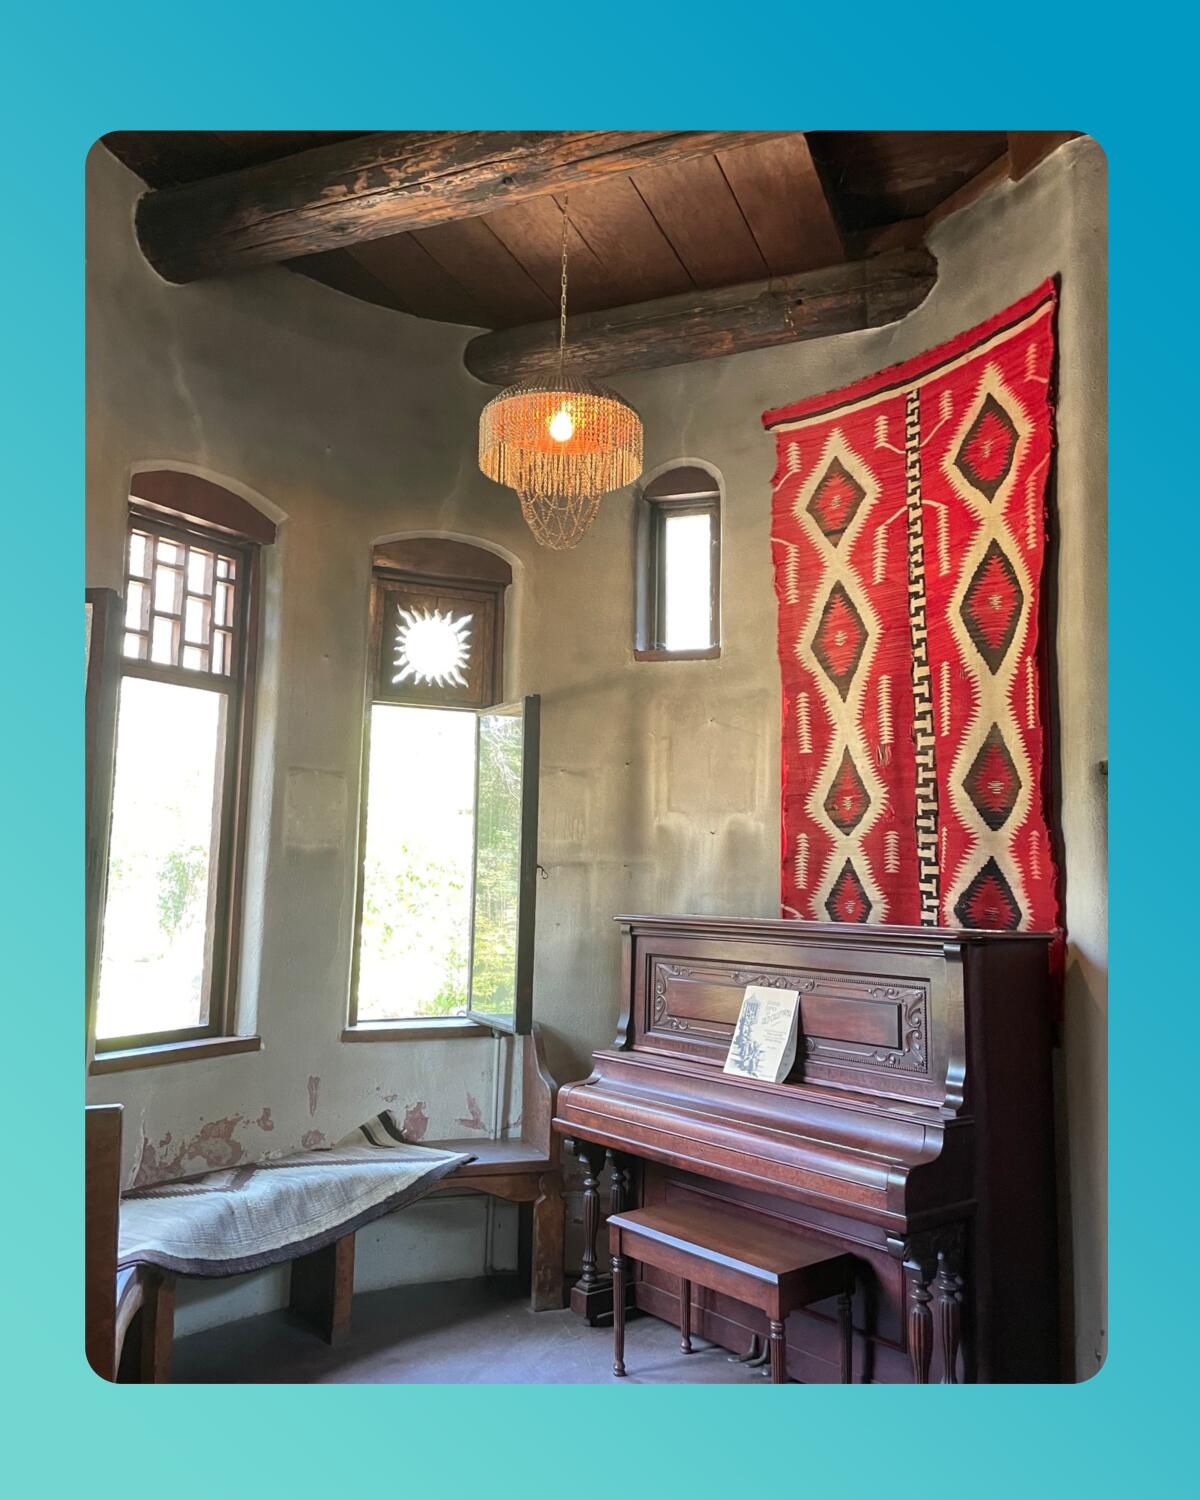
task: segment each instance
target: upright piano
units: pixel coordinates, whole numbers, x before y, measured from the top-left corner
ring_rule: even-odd
[[[854,1308],[854,1379],[881,1382],[1037,1382],[1058,1380],[1056,1205],[1053,1133],[1051,936],[1042,934],[684,917],[622,917],[623,1006],[615,1044],[594,1054],[593,1074],[558,1091],[555,1124],[584,1167],[584,1269],[571,1303],[593,1322],[611,1307],[611,1290],[596,1261],[600,1177],[609,1162],[613,1210],[699,1197],[736,1204],[742,1213],[795,1224],[798,1233],[854,1255],[859,1269]],[[746,987],[750,984],[800,992],[800,1031],[796,1063],[784,1083],[757,1082],[722,1071]],[[837,1308],[818,1304],[792,1316],[786,1328],[788,1374],[807,1383],[838,1380]],[[756,1313],[731,1299],[695,1289],[693,1330],[746,1356],[764,1332]],[[676,1281],[643,1265],[630,1278],[631,1305],[679,1323]]]

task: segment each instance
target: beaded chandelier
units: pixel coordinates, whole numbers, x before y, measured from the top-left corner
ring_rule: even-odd
[[[642,471],[643,426],[636,412],[613,391],[594,382],[565,374],[567,298],[567,204],[563,201],[559,345],[557,375],[504,389],[485,406],[480,419],[479,460],[483,473],[517,491],[526,521],[539,544],[558,551],[576,546],[595,518],[602,495],[631,483]]]

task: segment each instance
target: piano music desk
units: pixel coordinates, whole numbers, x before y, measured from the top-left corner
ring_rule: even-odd
[[[754,1220],[722,1206],[682,1202],[615,1214],[609,1218],[614,1296],[614,1375],[624,1377],[624,1265],[630,1258],[680,1277],[681,1351],[691,1353],[691,1291],[693,1283],[727,1295],[761,1311],[769,1321],[771,1383],[786,1383],[785,1321],[792,1311],[837,1295],[842,1383],[852,1383],[851,1298],[855,1280],[854,1258],[764,1220]]]

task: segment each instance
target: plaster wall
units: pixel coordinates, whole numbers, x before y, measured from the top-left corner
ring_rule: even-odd
[[[1105,1350],[1106,1095],[1105,724],[1105,210],[1103,153],[1083,139],[1063,148],[1019,184],[1002,184],[933,233],[939,280],[923,307],[890,328],[631,376],[617,383],[645,418],[648,472],[679,458],[706,460],[723,476],[723,652],[715,662],[633,662],[633,494],[608,497],[590,537],[575,553],[543,554],[534,549],[511,497],[483,480],[475,467],[473,423],[488,393],[461,369],[466,331],[381,312],[273,268],[190,288],[168,288],[140,261],[130,227],[137,182],[98,147],[90,165],[88,583],[120,587],[121,530],[130,468],[166,461],[233,483],[285,518],[271,564],[251,878],[242,1003],[256,1009],[263,1053],[94,1080],[90,1097],[125,1101],[130,1152],[237,1115],[233,1138],[248,1156],[296,1145],[307,1130],[342,1131],[384,1101],[402,1110],[420,1102],[432,1137],[459,1133],[472,1095],[488,1115],[495,1058],[490,1040],[346,1047],[337,1042],[348,987],[369,548],[375,538],[440,530],[498,546],[515,564],[508,695],[542,693],[541,864],[535,1002],[559,1079],[586,1073],[590,1050],[611,1040],[617,1016],[618,944],[610,916],[630,910],[774,916],[778,908],[778,676],[768,523],[773,444],[758,422],[762,410],[845,382],[923,350],[1001,308],[1051,273],[1061,275],[1057,488],[1059,538],[1057,659],[1069,951],[1063,1080],[1067,1233],[1074,1273],[1075,1371],[1095,1371]],[[328,791],[319,846],[288,843],[288,779],[316,771]],[[276,1127],[269,1135],[254,1124],[266,1106]],[[306,1080],[322,1078],[312,1110]]]
[[[1104,156],[1094,141],[1068,143],[1020,183],[1005,182],[936,228],[929,243],[939,262],[937,285],[921,307],[890,327],[627,376],[617,383],[645,420],[647,474],[674,459],[702,459],[718,469],[724,484],[722,655],[715,661],[637,663],[632,659],[634,501],[629,493],[606,500],[588,542],[542,571],[526,644],[529,675],[543,696],[541,858],[550,875],[540,894],[536,980],[538,1009],[556,1044],[551,1060],[560,1076],[585,1073],[590,1049],[611,1043],[617,1019],[618,943],[606,917],[619,911],[778,916],[779,685],[769,526],[774,444],[759,423],[763,410],[843,384],[918,353],[988,317],[1055,273],[1061,278],[1057,428],[1057,672],[1068,953],[1063,1090],[1066,1119],[1067,1235],[1074,1277],[1075,1369],[1083,1377],[1099,1369],[1106,1343],[1106,779],[1099,766],[1106,756],[1106,208]]]
[[[371,547],[376,540],[426,531],[482,540],[513,562],[506,691],[528,690],[520,650],[533,544],[515,503],[478,473],[472,438],[482,392],[461,365],[468,330],[381,312],[278,268],[183,289],[167,286],[143,262],[131,228],[140,182],[98,145],[88,157],[87,359],[88,427],[86,583],[120,590],[129,477],[139,468],[179,467],[225,482],[279,521],[279,540],[267,553],[238,1030],[262,1035],[261,1052],[92,1077],[88,1100],[125,1104],[125,1181],[192,1172],[333,1140],[386,1105],[428,1139],[502,1134],[519,1114],[520,1061],[508,1039],[347,1045],[338,1040],[346,1011],[351,957]],[[393,1280],[423,1280],[515,1264],[510,1209],[496,1207],[489,1247],[487,1203],[441,1199],[399,1218],[386,1253]],[[217,1314],[255,1312],[280,1300],[269,1276],[239,1287],[182,1289],[180,1331]],[[360,1282],[386,1273],[371,1263],[377,1236],[366,1236],[360,1252]],[[447,1247],[468,1232],[470,1250]]]

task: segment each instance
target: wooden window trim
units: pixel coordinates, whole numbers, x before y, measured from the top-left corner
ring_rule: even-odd
[[[357,1019],[365,881],[365,861],[369,784],[371,710],[377,702],[388,705],[394,700],[378,698],[378,670],[384,610],[379,582],[395,582],[423,589],[439,587],[494,594],[496,601],[490,702],[484,707],[502,702],[505,607],[506,590],[512,579],[511,567],[496,555],[481,548],[434,538],[418,538],[406,543],[381,544],[374,548],[368,631],[368,657],[363,710],[363,744],[360,773],[358,846],[351,974],[347,1022],[339,1035],[343,1043],[389,1043],[436,1040],[459,1040],[495,1036],[495,1028],[471,1017],[408,1017],[382,1021]],[[415,703],[407,706],[449,709],[476,715],[480,709],[460,704]],[[403,558],[413,557],[413,541],[419,545],[420,568],[403,566]],[[480,574],[450,571],[454,567],[472,567],[475,556],[480,559]]]
[[[171,524],[190,524],[235,540],[269,544],[276,540],[276,525],[249,502],[214,482],[179,470],[153,470],[136,473],[130,481],[130,502],[151,516]]]
[[[92,1075],[100,1075],[149,1067],[260,1051],[263,1043],[258,1035],[244,1036],[206,1037],[167,1042],[157,1042],[96,1053],[89,1070]]]
[[[238,568],[230,675],[203,673],[125,657],[119,646],[116,661],[116,696],[126,675],[221,692],[229,699],[222,781],[221,817],[215,865],[217,884],[209,941],[211,950],[207,1021],[200,1026],[134,1036],[91,1038],[93,1054],[89,1069],[93,1074],[260,1049],[259,1038],[236,1035],[236,1004],[244,895],[246,830],[254,722],[261,594],[261,544],[275,536],[275,527],[263,517],[258,538],[250,538],[241,507],[257,516],[248,503],[206,480],[172,471],[158,471],[173,481],[168,492],[163,486],[153,491],[160,503],[145,502],[146,474],[134,476],[125,532],[127,557],[130,530],[142,527],[173,540],[219,548],[236,556]],[[167,492],[179,502],[179,510],[169,514],[160,499]],[[103,943],[102,911],[96,936],[96,969]],[[108,851],[106,837],[102,863],[107,873]],[[211,523],[204,518],[210,509],[216,517]]]
[[[430,1017],[402,1019],[386,1022],[375,1021],[346,1024],[341,1033],[341,1041],[349,1043],[395,1043],[399,1042],[480,1038],[495,1037],[496,1029],[472,1018],[455,1016],[442,1018]]]
[[[643,494],[638,551],[639,565],[636,636],[633,657],[640,662],[689,661],[714,660],[721,656],[721,496],[714,480],[710,488],[671,494]],[[711,517],[710,567],[710,604],[713,640],[708,646],[671,650],[664,645],[666,572],[664,538],[666,522],[671,516],[706,514]],[[653,482],[657,485],[670,479],[669,473]]]

